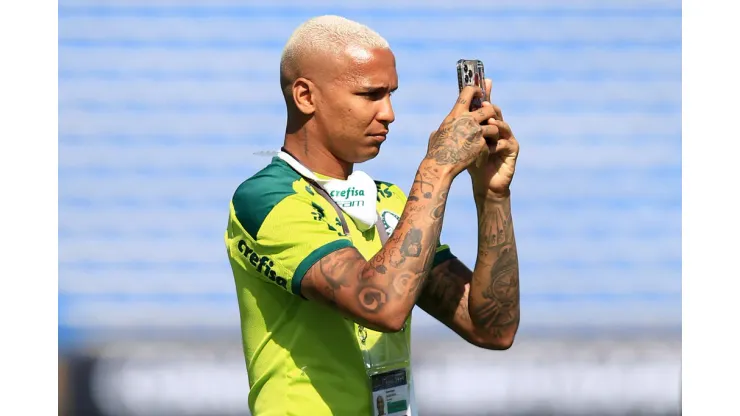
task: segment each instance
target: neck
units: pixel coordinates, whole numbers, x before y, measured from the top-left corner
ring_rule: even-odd
[[[346,180],[353,170],[353,164],[341,160],[332,154],[327,148],[322,145],[321,141],[310,139],[313,135],[308,132],[305,125],[301,129],[293,133],[286,133],[283,149],[284,150],[313,172],[337,179],[342,179]]]

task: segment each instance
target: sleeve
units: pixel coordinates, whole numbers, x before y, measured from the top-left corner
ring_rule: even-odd
[[[295,295],[301,296],[301,282],[307,270],[323,257],[337,250],[352,246],[352,242],[344,233],[336,212],[327,201],[313,200],[306,195],[294,194],[282,200],[269,211],[254,234],[253,239],[247,231],[243,233],[244,238],[234,243],[241,265],[249,274],[268,282],[276,284],[283,289]]]
[[[385,196],[389,198],[395,198],[398,205],[399,215],[402,214],[404,208],[407,201],[407,196],[397,185],[382,183],[378,185],[379,195]],[[434,267],[448,260],[456,258],[447,244],[443,244],[438,240],[432,267]]]
[[[433,268],[446,261],[457,258],[451,251],[450,247],[446,244],[442,244],[439,240],[433,262]]]

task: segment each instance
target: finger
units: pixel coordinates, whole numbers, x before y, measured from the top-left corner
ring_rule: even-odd
[[[518,151],[518,146],[516,142],[512,140],[498,139],[495,145],[495,149],[492,149],[491,152],[496,153],[500,152],[505,151],[504,153],[512,153]]]
[[[471,113],[474,120],[479,124],[485,121],[494,117],[495,115],[495,110],[493,106],[489,105],[485,105]]]
[[[502,120],[493,120],[489,122],[489,126],[490,125],[498,127],[500,136],[504,138],[507,138],[513,135],[511,128],[509,124]]]
[[[496,118],[495,114],[493,118],[490,118],[481,123],[482,124],[491,124],[491,122]],[[482,103],[482,107],[492,107],[492,105],[491,103],[487,101],[483,101]],[[495,109],[494,110],[495,112]]]
[[[492,124],[496,120],[503,120],[503,116],[501,112],[501,109],[497,105],[488,103],[489,102],[485,102],[484,101],[483,106],[490,106],[494,108],[495,114],[492,118],[488,120],[488,124]]]
[[[493,104],[492,105],[496,111],[496,117],[494,117],[498,120],[503,120],[503,116],[501,108],[497,105]]]
[[[487,101],[491,101],[492,81],[491,79],[487,78],[485,80],[485,95],[484,99]]]
[[[482,101],[482,107],[493,107],[493,103],[492,105],[489,101]],[[495,108],[494,109],[495,111]]]
[[[481,128],[482,137],[486,138],[488,143],[492,143],[492,140],[497,140],[500,135],[499,127],[495,125],[482,125]]]
[[[482,104],[483,107],[491,107],[494,109],[495,113],[493,117],[487,120],[486,121],[487,124],[493,124],[497,120],[502,120],[502,116],[500,107],[487,101],[484,101]]]
[[[465,113],[469,112],[471,104],[474,98],[481,97],[483,92],[478,86],[474,86],[470,85],[463,88],[459,95],[458,99],[451,112],[450,111],[450,116],[454,117]]]

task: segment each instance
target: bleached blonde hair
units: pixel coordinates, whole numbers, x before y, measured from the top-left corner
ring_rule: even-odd
[[[351,46],[367,49],[390,49],[389,43],[379,34],[367,26],[340,16],[332,15],[325,15],[310,19],[296,28],[286,43],[281,56],[280,69],[281,89],[286,93],[286,88],[290,87],[296,78],[300,77],[301,63],[305,57],[320,53],[327,53],[336,54],[341,53]]]

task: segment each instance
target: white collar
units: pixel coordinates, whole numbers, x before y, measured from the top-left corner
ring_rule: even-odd
[[[284,151],[280,151],[277,156],[287,163],[301,175],[314,181],[320,185],[346,214],[351,217],[359,229],[363,232],[374,226],[377,220],[377,188],[373,179],[364,172],[356,170],[345,180],[331,178],[327,179],[320,178],[288,153]]]

